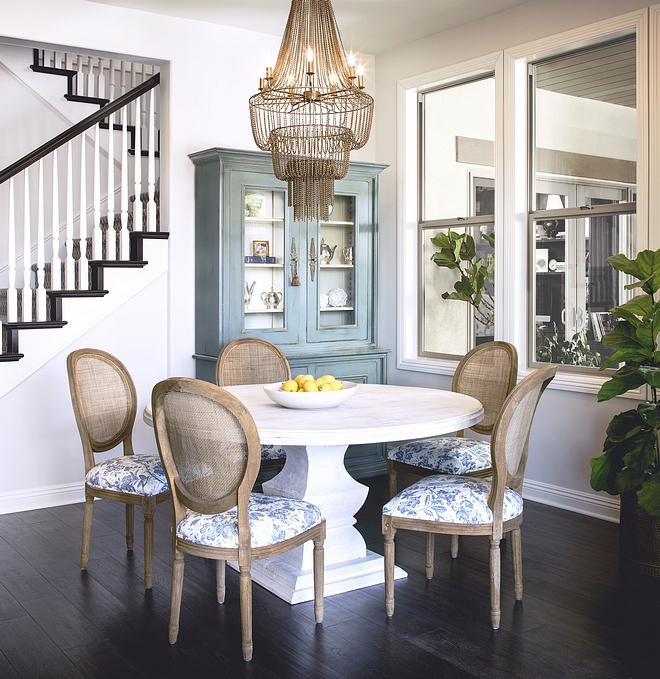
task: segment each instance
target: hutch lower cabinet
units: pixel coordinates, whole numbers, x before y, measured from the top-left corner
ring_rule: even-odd
[[[196,338],[196,377],[212,382],[215,378],[215,362],[222,345],[242,337],[259,337],[278,345],[287,357],[293,373],[326,374],[354,382],[385,383],[387,351],[376,346],[377,273],[377,202],[378,176],[385,166],[368,163],[352,163],[345,179],[335,182],[335,200],[329,221],[293,222],[293,210],[288,205],[287,184],[274,177],[270,153],[213,148],[190,155],[195,166]],[[346,453],[346,467],[357,478],[385,472],[384,445],[352,446]]]

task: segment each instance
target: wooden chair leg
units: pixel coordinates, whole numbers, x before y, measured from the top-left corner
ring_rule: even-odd
[[[435,533],[426,532],[426,548],[425,552],[426,556],[425,562],[426,574],[426,579],[431,580],[434,574],[434,563],[435,541]]]
[[[384,565],[385,587],[385,601],[386,615],[392,618],[394,611],[394,569],[395,553],[394,536],[396,531],[392,528],[391,524],[384,525]]]
[[[313,567],[314,581],[314,610],[316,623],[322,623],[324,615],[324,542],[322,538],[314,541]]]
[[[169,643],[172,644],[176,643],[178,635],[184,571],[184,565],[185,554],[179,550],[175,550],[172,568],[170,612],[169,633]]]
[[[398,474],[391,460],[387,460],[387,467],[389,478],[389,495],[390,499],[396,496],[397,492],[397,476]]]
[[[246,566],[240,565],[239,585],[240,609],[242,640],[242,649],[245,662],[251,662],[253,652],[252,629],[252,590],[251,569],[249,564]]]
[[[457,559],[459,548],[459,536],[453,533],[450,538],[450,542],[451,556],[453,559]]]
[[[86,497],[83,517],[82,538],[82,543],[80,563],[80,568],[86,571],[88,564],[91,542],[92,527],[94,507],[94,497],[86,495]]]
[[[500,608],[500,587],[501,573],[500,540],[490,539],[490,599],[491,619],[492,629],[499,630],[501,613]]]
[[[514,589],[516,600],[522,600],[523,594],[522,563],[522,553],[521,532],[519,527],[511,531],[512,560],[514,579]]]
[[[143,500],[142,506],[142,510],[144,517],[144,571],[145,589],[152,589],[152,579],[154,536],[154,523],[153,521],[156,507],[155,498],[148,497]]]
[[[216,560],[216,596],[218,604],[223,604],[225,599],[225,588],[226,564],[225,560]]]
[[[126,516],[126,547],[129,551],[133,549],[134,543],[134,505],[130,504],[125,504]]]

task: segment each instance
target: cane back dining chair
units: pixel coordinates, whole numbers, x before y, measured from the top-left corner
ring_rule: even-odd
[[[172,571],[169,634],[170,643],[175,643],[178,636],[185,553],[216,560],[216,595],[218,603],[223,603],[225,595],[225,561],[238,561],[242,651],[246,662],[253,657],[251,560],[275,556],[313,539],[314,607],[316,623],[323,622],[323,609],[325,520],[319,508],[305,501],[251,492],[260,464],[260,443],[256,426],[249,412],[241,402],[223,389],[205,382],[188,378],[173,378],[157,383],[152,392],[152,411],[157,444],[172,492],[173,516],[172,540],[174,555]]]
[[[82,569],[87,569],[90,549],[95,497],[124,503],[126,507],[126,550],[132,550],[134,541],[134,506],[141,506],[144,518],[144,580],[146,589],[152,588],[152,569],[154,530],[153,518],[157,504],[169,500],[170,494],[165,474],[157,454],[134,455],[132,433],[137,410],[137,395],[134,383],[126,367],[114,356],[98,349],[84,348],[72,352],[67,358],[67,370],[73,408],[82,443],[85,469],[85,505],[83,519],[82,544],[80,564]],[[108,451],[122,444],[123,455],[96,463],[94,454]]]
[[[223,347],[216,362],[216,384],[221,387],[255,384],[267,384],[277,382],[283,382],[291,379],[291,373],[289,364],[285,356],[277,346],[265,340],[258,338],[242,338],[232,341]],[[286,458],[286,454],[283,446],[267,445],[262,445],[261,452],[261,465],[266,468],[270,467],[281,468]]]
[[[511,532],[515,598],[521,601],[523,592],[521,537],[520,528],[523,518],[522,488],[528,452],[529,436],[536,408],[543,392],[555,375],[557,366],[547,366],[532,373],[519,383],[508,396],[494,425],[491,443],[493,464],[492,480],[461,475],[440,475],[428,476],[400,492],[384,506],[382,519],[385,553],[385,594],[386,614],[391,617],[394,612],[394,569],[395,553],[394,536],[399,529],[426,533],[426,578],[432,580],[434,569],[434,534],[487,535],[490,539],[490,609],[492,629],[498,629],[500,625],[500,582],[501,576],[500,541],[504,532]]]
[[[397,472],[404,472],[417,476],[425,476],[437,474],[456,474],[480,477],[491,476],[491,459],[490,444],[486,441],[463,438],[464,431],[458,431],[456,437],[442,436],[407,442],[387,452],[390,499],[397,494]],[[452,391],[472,396],[482,403],[485,417],[470,429],[480,434],[491,435],[502,406],[506,398],[516,384],[518,363],[517,352],[514,346],[507,342],[491,341],[472,349],[459,362],[452,381]]]

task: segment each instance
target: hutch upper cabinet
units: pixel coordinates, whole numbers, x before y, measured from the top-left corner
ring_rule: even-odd
[[[377,289],[376,284],[377,208],[378,176],[385,166],[365,163],[352,163],[346,179],[335,182],[335,203],[328,221],[293,222],[293,210],[287,206],[287,185],[274,177],[270,153],[214,148],[190,155],[195,166],[196,238],[196,369],[198,378],[214,382],[215,363],[220,347],[239,337],[260,337],[278,345],[288,358],[294,375],[303,372],[317,376],[328,373],[356,382],[384,383],[387,353],[376,346]],[[347,467],[357,476],[383,472],[384,464],[381,445],[352,448],[347,455]]]

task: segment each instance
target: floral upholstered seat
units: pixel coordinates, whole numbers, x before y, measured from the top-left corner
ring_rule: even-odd
[[[248,515],[251,531],[251,544],[253,548],[275,544],[294,537],[323,521],[323,514],[319,508],[305,501],[276,496],[271,496],[258,493],[251,493],[248,505]],[[200,514],[188,509],[185,518],[178,524],[176,533],[177,537],[192,543],[214,547],[234,549],[238,548],[238,529],[237,506],[223,513],[210,515]]]
[[[158,455],[129,455],[106,460],[93,467],[87,474],[85,480],[88,486],[102,490],[110,490],[144,496],[155,496],[168,490],[168,485],[165,473]]]
[[[262,444],[261,449],[261,457],[262,461],[267,460],[286,460],[286,453],[283,447],[279,445],[268,445]]]
[[[428,439],[411,441],[389,451],[387,456],[390,460],[431,470],[444,474],[462,475],[467,473],[491,468],[490,443],[457,437],[435,437]]]
[[[438,522],[468,524],[490,524],[493,520],[493,514],[487,504],[492,485],[491,480],[447,475],[427,476],[405,489],[383,507],[383,515]],[[520,515],[523,510],[522,496],[507,486],[504,494],[503,521],[507,521]]]

